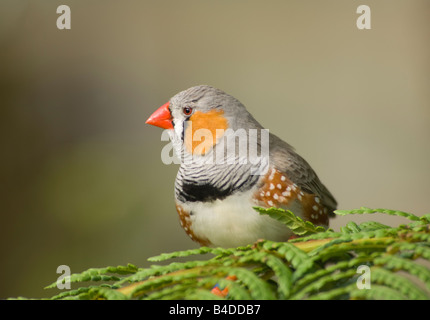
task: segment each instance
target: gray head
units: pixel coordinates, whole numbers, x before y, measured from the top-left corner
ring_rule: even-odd
[[[212,111],[218,111],[223,113],[223,115],[227,120],[230,128],[234,130],[245,127],[246,128],[261,128],[257,121],[252,117],[241,102],[234,97],[221,90],[208,85],[200,85],[192,87],[177,94],[170,99],[169,109],[172,115],[175,126],[181,122],[187,121],[192,114],[198,111],[205,113]]]
[[[206,85],[199,85],[188,89],[177,94],[171,98],[169,102],[165,104],[152,114],[147,123],[161,127],[167,130],[177,155],[183,155],[192,154],[195,156],[204,156],[212,151],[214,147],[223,149],[226,147],[225,143],[225,139],[235,141],[236,137],[242,137],[242,141],[247,141],[246,135],[251,131],[248,129],[262,129],[262,126],[255,120],[242,103],[232,96],[216,88]],[[257,130],[259,135],[261,130]]]

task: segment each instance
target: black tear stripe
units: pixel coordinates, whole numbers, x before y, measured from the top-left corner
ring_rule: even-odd
[[[190,117],[186,117],[183,123],[182,131],[181,136],[181,140],[182,142],[186,141],[184,140],[186,125],[187,125],[187,121],[191,120],[190,119]]]
[[[219,199],[220,200],[224,199],[233,193],[232,192],[231,188],[223,189],[218,188],[210,184],[188,184],[184,183],[182,186],[182,191],[181,189],[178,196],[182,201],[199,202],[211,202]]]
[[[170,107],[170,102],[169,100],[169,104],[168,109],[171,116],[172,114],[172,109]],[[175,127],[175,120],[174,122],[172,118],[171,122],[173,127]]]

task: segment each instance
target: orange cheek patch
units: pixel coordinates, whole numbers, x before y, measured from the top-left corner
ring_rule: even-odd
[[[185,133],[185,147],[189,153],[199,155],[203,155],[209,151],[218,141],[222,135],[217,137],[217,130],[226,130],[228,126],[227,119],[223,116],[224,111],[212,110],[206,113],[197,111],[191,116]]]

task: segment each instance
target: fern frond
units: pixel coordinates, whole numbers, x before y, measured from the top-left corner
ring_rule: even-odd
[[[393,228],[377,222],[367,221],[360,224],[349,222],[337,232],[318,227],[295,216],[292,212],[274,208],[267,209],[255,208],[259,213],[269,215],[302,237],[283,242],[263,240],[247,246],[235,248],[213,248],[205,247],[162,254],[148,259],[152,262],[161,262],[163,265],[153,265],[147,268],[139,268],[133,265],[101,268],[92,268],[78,274],[71,274],[70,279],[72,283],[89,282],[88,286],[61,292],[50,299],[150,299],[221,299],[210,291],[215,285],[228,289],[227,299],[424,299],[430,299],[430,268],[420,263],[430,261],[430,215],[419,217],[409,213],[394,210],[361,208],[356,210],[338,210],[338,214],[351,214],[380,213],[405,217],[412,222]],[[357,268],[363,265],[369,266],[371,276],[371,289],[358,289],[357,282],[361,278]],[[166,262],[173,259],[190,258],[195,256],[195,260]],[[55,287],[57,282],[47,287]],[[234,274],[236,280],[230,280]]]
[[[430,290],[430,269],[415,262],[395,255],[384,254],[374,260],[375,265],[383,266],[385,268],[389,270],[395,271],[402,270],[414,276],[415,276],[419,279],[427,286],[428,290]]]
[[[361,207],[360,209],[346,210],[335,210],[334,213],[339,215],[358,214],[369,214],[380,213],[397,216],[401,216],[414,221],[419,221],[420,219],[421,218],[413,214],[401,211],[396,210],[382,209],[373,209],[365,207]]]
[[[391,238],[374,238],[370,239],[360,239],[349,241],[343,241],[340,239],[336,239],[332,241],[328,244],[309,253],[316,260],[327,261],[335,257],[341,256],[348,253],[358,253],[362,252],[367,253],[371,253],[377,251],[385,251],[386,247],[394,242],[395,240]],[[349,258],[344,256],[346,260]]]
[[[148,293],[141,299],[146,300],[173,300],[180,299],[188,294],[187,292],[192,290],[196,287],[198,282],[196,278],[189,279],[184,279],[179,283],[175,285],[171,285]]]
[[[93,300],[95,299],[100,300],[98,299],[115,300],[127,300],[128,297],[120,292],[116,290],[109,288],[101,287],[97,287],[99,288],[93,288],[89,290],[89,294]]]
[[[258,252],[250,252],[252,253],[241,257],[238,261],[239,264],[246,263],[250,261],[254,261],[262,263],[267,265],[273,272],[275,276],[278,283],[278,288],[279,298],[283,299],[289,295],[292,285],[292,272],[288,266],[280,259],[273,255],[270,255],[265,252]]]
[[[244,284],[248,289],[252,299],[268,300],[272,300],[276,299],[276,296],[269,284],[265,281],[260,278],[255,274],[251,271],[244,268],[229,268],[227,275],[230,276],[236,276],[238,281]]]
[[[159,290],[171,285],[183,282],[185,280],[194,279],[201,275],[202,275],[202,269],[196,268],[182,271],[177,273],[173,273],[165,274],[160,276],[152,277],[143,281],[138,282],[118,290],[119,291],[129,297],[143,296],[144,297],[150,292],[154,290]]]
[[[291,211],[287,211],[279,208],[269,208],[253,207],[256,211],[263,215],[268,215],[272,218],[284,224],[297,235],[302,236],[315,233],[322,232],[326,231],[326,229],[320,226],[316,226],[312,223],[308,221],[305,221],[299,217],[294,215]]]
[[[133,275],[126,277],[115,283],[117,285],[121,285],[127,282],[132,283],[143,281],[151,277],[158,276],[175,272],[180,271],[184,271],[195,268],[207,266],[212,264],[212,260],[207,260],[203,261],[189,261],[181,263],[182,262],[174,262],[168,265],[164,266],[153,266],[149,268],[145,269],[141,269]]]
[[[70,275],[69,281],[72,283],[81,282],[85,282],[92,281],[90,282],[107,281],[116,281],[120,280],[119,275],[133,274],[133,273],[137,272],[138,268],[133,264],[129,264],[126,266],[110,266],[102,268],[91,268],[79,274],[74,274]],[[45,289],[54,288],[57,286],[57,281],[45,287]],[[66,278],[63,278],[63,283],[65,282]]]
[[[251,296],[248,289],[244,286],[236,281],[230,280],[225,277],[216,276],[218,277],[207,277],[199,279],[199,284],[196,288],[206,288],[206,292],[210,292],[211,289],[217,284],[220,288],[228,288],[228,298],[234,300],[252,300]],[[189,294],[195,298],[193,299],[203,299],[198,297],[190,292]],[[195,289],[200,293],[202,293],[203,289]],[[215,296],[213,293],[209,293],[214,296]],[[210,295],[204,295],[208,297]],[[220,298],[221,297],[216,296],[216,297]]]
[[[304,276],[296,281],[294,288],[294,294],[301,290],[305,287],[313,283],[318,281],[322,278],[331,274],[345,270],[355,270],[358,266],[362,265],[366,265],[373,260],[373,257],[365,255],[366,256],[361,256],[350,260],[342,261],[326,267],[326,268],[318,270],[312,273],[309,273]]]
[[[407,298],[399,291],[392,288],[386,286],[372,285],[371,289],[361,289],[353,288],[350,293],[350,298],[353,299],[379,300],[403,300]]]
[[[220,255],[229,255],[233,252],[232,249],[216,248],[205,247],[201,247],[199,248],[169,253],[164,253],[160,255],[152,257],[151,257],[147,260],[153,262],[158,262],[168,260],[175,258],[180,258],[187,257],[193,255],[195,255],[211,253],[217,256]]]
[[[346,226],[340,228],[341,232],[348,234],[353,233],[357,233],[361,231],[363,231],[362,230],[359,225],[358,226],[355,222],[351,221],[352,222],[348,222]]]
[[[186,299],[189,300],[224,300],[224,299],[218,296],[213,294],[209,291],[200,289],[196,289],[186,294]],[[246,300],[248,299],[243,299],[237,298],[237,300]],[[172,299],[170,300],[176,300],[180,298],[182,297]]]
[[[290,299],[305,299],[303,298],[311,299],[315,299],[313,298],[319,299],[318,296],[318,292],[322,289],[329,284],[334,284],[342,280],[351,280],[356,274],[356,269],[349,269],[345,271],[329,273],[323,276],[312,282],[308,285],[294,294]],[[313,296],[313,293],[317,293],[314,298]]]
[[[390,229],[390,226],[385,225],[381,223],[373,221],[365,221],[360,224],[359,227],[360,228],[362,232],[379,230],[380,229]]]
[[[420,217],[420,218],[423,222],[427,224],[430,223],[430,214],[426,214]]]
[[[356,289],[356,284],[349,284],[349,285],[328,290],[317,293],[308,298],[310,299],[308,300],[331,300],[348,299],[352,290]]]
[[[426,300],[430,299],[430,296],[428,295],[411,281],[404,277],[396,273],[388,271],[384,268],[378,267],[372,267],[371,270],[372,283],[376,283],[384,286],[389,287],[401,293],[405,298],[415,300]]]

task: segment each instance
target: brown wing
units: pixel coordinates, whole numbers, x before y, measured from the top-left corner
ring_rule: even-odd
[[[291,182],[299,187],[305,194],[312,194],[316,196],[320,199],[320,203],[328,210],[329,215],[333,215],[333,211],[337,208],[337,203],[335,199],[328,189],[324,186],[314,171],[306,161],[301,156],[297,154],[291,146],[274,135],[271,135],[270,142],[270,161],[278,171],[286,175]]]

